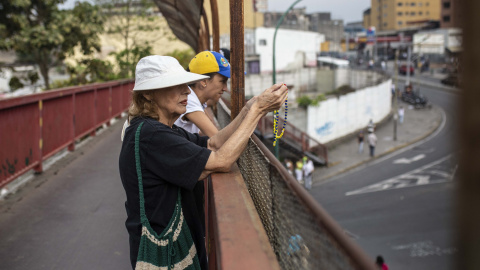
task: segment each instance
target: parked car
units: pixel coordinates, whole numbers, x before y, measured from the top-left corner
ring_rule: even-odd
[[[407,73],[407,66],[408,65],[404,64],[399,67],[399,74],[406,75]],[[410,75],[414,75],[415,71],[414,68],[413,63],[412,63],[409,68],[410,70]]]
[[[441,80],[441,83],[447,85],[455,87],[458,87],[459,85],[459,79],[457,74],[449,74],[448,76]]]
[[[405,91],[403,91],[401,97],[402,101],[414,106],[414,108],[418,109],[421,108],[431,108],[431,106],[428,101],[428,99],[417,91],[413,91],[413,89],[410,85],[410,87],[406,87]]]

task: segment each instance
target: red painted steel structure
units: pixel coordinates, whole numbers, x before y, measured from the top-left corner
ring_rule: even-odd
[[[106,123],[108,125],[111,118],[117,117],[128,108],[131,100],[130,92],[134,83],[132,79],[65,88],[10,99],[0,100],[0,189],[4,186],[27,171],[33,168],[37,173],[42,171],[42,162],[66,147],[73,152],[75,146],[75,141],[87,135],[95,135],[96,129]]]

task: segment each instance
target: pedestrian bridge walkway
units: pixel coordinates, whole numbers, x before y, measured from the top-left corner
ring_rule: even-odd
[[[128,237],[124,224],[126,216],[124,205],[125,197],[118,171],[118,157],[121,145],[120,140],[121,120],[100,132],[99,127],[112,122],[106,118],[118,117],[117,104],[128,104],[124,92],[129,90],[122,81],[121,86],[115,83],[64,89],[27,98],[0,101],[0,130],[13,130],[9,133],[2,132],[1,146],[0,161],[9,164],[7,168],[2,167],[0,187],[4,188],[21,174],[32,169],[42,172],[42,161],[68,147],[72,152],[33,179],[15,194],[10,195],[0,202],[0,263],[1,269],[129,269]],[[254,135],[239,161],[231,173],[212,175],[207,190],[207,237],[210,269],[374,269],[371,260],[347,237],[343,231],[302,187],[293,179],[260,141]],[[87,134],[96,135],[81,147],[75,147],[75,141],[83,140]],[[88,108],[93,107],[93,112],[78,112],[79,108]],[[18,132],[33,127],[33,132],[23,134]],[[39,148],[32,150],[36,143],[39,138]],[[81,119],[87,113],[88,119]]]

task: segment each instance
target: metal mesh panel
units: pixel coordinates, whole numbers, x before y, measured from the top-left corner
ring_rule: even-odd
[[[271,244],[282,269],[354,269],[352,261],[335,242],[324,228],[319,225],[318,218],[302,202],[292,190],[288,187],[287,182],[270,162],[251,138],[247,147],[238,161],[238,165]],[[222,127],[226,126],[229,121],[228,112],[222,106],[218,106],[217,118]]]
[[[315,217],[288,186],[278,171],[269,162],[254,142],[250,140],[246,149],[238,161],[238,165],[265,229],[278,260],[283,269],[353,269],[350,260],[329,236],[325,230],[316,223]]]

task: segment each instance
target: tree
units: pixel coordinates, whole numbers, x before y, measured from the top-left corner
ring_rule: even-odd
[[[87,55],[100,50],[100,41],[98,36],[103,30],[103,19],[97,7],[93,6],[87,2],[77,2],[72,10],[59,10],[57,6],[65,0],[0,0],[0,50],[13,50],[20,54],[27,55],[38,65],[45,84],[46,89],[50,89],[48,70],[60,61],[64,60],[66,56],[73,53],[75,47],[79,45],[82,52]]]
[[[114,54],[119,64],[121,77],[132,77],[134,72],[134,68],[137,61],[136,57],[143,51],[152,49],[149,45],[158,40],[160,36],[170,33],[172,40],[175,37],[167,30],[169,26],[159,23],[160,17],[154,11],[158,9],[151,0],[96,0],[97,5],[101,6],[102,13],[106,18],[105,27],[106,33],[121,38],[124,46],[123,50]]]

